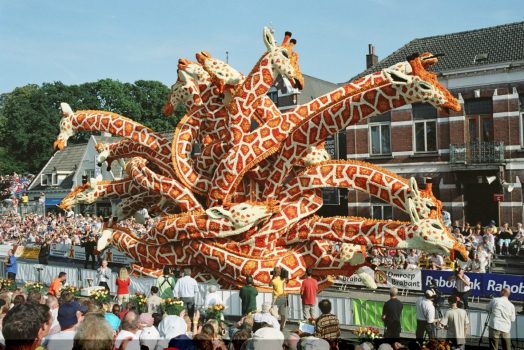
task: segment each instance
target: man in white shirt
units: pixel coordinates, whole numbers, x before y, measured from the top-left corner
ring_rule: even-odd
[[[255,332],[255,328],[260,328],[260,326],[264,323],[266,323],[270,325],[274,328],[278,330],[280,330],[280,325],[278,320],[269,312],[272,306],[268,303],[264,303],[262,306],[261,312],[258,312],[253,315],[253,320],[254,324],[253,329]]]
[[[502,337],[504,350],[511,350],[511,339],[510,335],[511,327],[511,323],[515,321],[516,318],[514,305],[508,300],[511,293],[509,288],[504,288],[501,292],[501,296],[497,298],[492,299],[487,308],[487,310],[490,314],[489,327],[489,338],[490,350],[498,350],[499,344],[499,338]]]
[[[434,270],[442,270],[444,266],[444,262],[443,257],[437,254],[438,253],[433,253],[430,258],[431,269]]]
[[[435,330],[434,323],[439,321],[435,319],[435,314],[436,310],[432,300],[435,296],[435,293],[431,290],[426,290],[425,295],[417,299],[416,304],[416,320],[417,318],[416,336],[417,342],[422,345],[424,338],[424,334],[427,333],[430,340],[435,338]]]
[[[223,306],[223,302],[221,297],[218,293],[217,291],[217,287],[215,285],[211,285],[208,290],[209,292],[206,296],[204,304],[206,308],[210,307],[210,306],[222,304]]]
[[[180,278],[176,283],[174,289],[174,296],[180,298],[184,303],[188,312],[188,317],[193,318],[194,311],[195,307],[195,294],[198,290],[198,285],[195,279],[191,277],[191,268],[184,268],[184,277]]]
[[[408,256],[407,254],[406,261],[407,265],[406,268],[410,270],[418,270],[419,268],[419,255],[418,255],[416,250],[412,248]]]
[[[455,280],[455,294],[459,297],[464,309],[468,309],[468,299],[470,295],[471,291],[471,284],[470,279],[464,272],[463,268],[458,267],[454,275],[449,278],[449,280]]]
[[[136,350],[140,350],[140,344],[138,335],[139,327],[139,317],[136,312],[131,310],[126,313],[121,324],[121,330],[117,335],[115,340],[114,347],[115,349]]]

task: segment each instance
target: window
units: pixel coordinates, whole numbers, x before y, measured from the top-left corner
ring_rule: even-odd
[[[520,95],[519,98],[519,104],[521,113],[520,118],[520,140],[521,147],[523,147],[524,149],[524,95]]]
[[[48,186],[50,183],[50,174],[42,174],[41,177],[41,185],[44,186]]]
[[[86,175],[88,179],[95,178],[95,169],[85,169],[85,175]]]
[[[431,104],[413,104],[412,109],[414,124],[414,146],[415,152],[421,153],[430,152],[437,152],[437,111]]]
[[[278,92],[275,88],[271,88],[268,92],[267,95],[275,104],[276,105],[278,106]]]
[[[390,205],[379,205],[373,204],[371,208],[371,214],[373,219],[388,220],[393,219],[392,210],[392,206]]]
[[[370,119],[370,125],[369,129],[370,133],[369,137],[370,141],[370,155],[374,156],[379,155],[391,155],[391,130],[390,113],[388,112]]]
[[[488,142],[493,141],[493,106],[491,98],[476,98],[476,99],[465,100],[464,108],[466,116],[467,125],[466,126],[467,140],[469,143]]]

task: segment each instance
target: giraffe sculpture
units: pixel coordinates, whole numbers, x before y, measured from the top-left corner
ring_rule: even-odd
[[[433,196],[430,185],[420,191],[414,179],[404,179],[382,168],[361,162],[330,161],[322,151],[322,142],[329,136],[365,118],[414,102],[428,102],[439,108],[461,109],[459,103],[426,69],[438,59],[429,53],[410,57],[406,61],[356,80],[308,103],[283,113],[264,95],[279,73],[297,87],[303,86],[294,42],[287,33],[281,45],[276,45],[271,31],[263,29],[267,51],[246,77],[203,51],[197,54],[197,63],[182,59],[178,63],[178,76],[165,111],[181,102],[188,108],[187,114],[178,125],[172,143],[155,132],[116,114],[99,111],[79,111],[75,113],[66,105],[55,147],[63,148],[72,134],[79,130],[102,130],[126,138],[117,146],[100,146],[100,161],[127,158],[125,181],[137,191],[131,193],[123,192],[120,197],[125,201],[119,218],[128,216],[142,205],[150,205],[158,216],[145,235],[139,236],[131,229],[117,223],[105,228],[97,246],[102,250],[110,243],[137,261],[139,270],[153,276],[165,265],[191,266],[201,273],[208,273],[225,286],[241,286],[244,276],[253,275],[257,288],[266,289],[272,267],[281,266],[290,271],[289,291],[299,291],[300,277],[309,266],[325,287],[331,283],[333,275],[349,275],[356,273],[366,279],[362,271],[368,266],[366,249],[375,246],[394,248],[415,248],[447,254],[457,252],[465,258],[465,250],[442,223],[442,204]],[[395,206],[409,215],[409,222],[384,221],[355,217],[324,218],[314,215],[322,205],[321,188],[327,186],[350,188],[365,192]],[[92,188],[82,187],[64,205],[98,198],[104,194],[88,196]],[[193,145],[198,142],[204,147],[201,155],[192,155]],[[340,245],[340,251],[332,251],[335,243]],[[253,118],[259,125],[251,129]]]

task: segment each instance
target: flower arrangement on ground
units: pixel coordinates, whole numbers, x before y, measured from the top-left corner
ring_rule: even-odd
[[[145,294],[138,292],[137,292],[132,296],[131,297],[129,303],[134,306],[135,306],[138,312],[140,313],[147,312],[147,298]]]
[[[108,292],[109,291],[103,290],[94,290],[89,297],[97,303],[101,304],[108,303],[110,300],[110,296]]]
[[[28,293],[32,291],[36,291],[41,294],[44,289],[44,287],[43,283],[37,282],[32,282],[28,281],[30,282],[26,282],[24,286],[24,290]]]
[[[449,342],[445,340],[430,340],[421,348],[424,350],[451,350],[452,348],[450,342]]]
[[[183,301],[177,298],[168,298],[163,300],[162,307],[165,313],[169,315],[180,315],[181,311],[184,310],[185,306]]]
[[[216,305],[209,306],[207,310],[206,311],[206,319],[215,319],[220,322],[222,321],[223,317],[223,311],[225,308],[225,306],[221,304],[214,304]]]
[[[0,290],[5,291],[13,291],[17,289],[17,287],[15,281],[10,279],[0,279]]]
[[[62,294],[68,292],[72,294],[76,297],[77,297],[81,296],[80,291],[80,289],[76,287],[71,285],[67,285],[67,286],[62,287],[61,292]]]
[[[372,342],[376,339],[381,338],[380,332],[379,329],[372,327],[358,327],[357,329],[353,330],[353,332],[358,338],[360,342]]]

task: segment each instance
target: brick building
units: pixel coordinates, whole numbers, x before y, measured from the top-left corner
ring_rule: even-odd
[[[382,166],[407,178],[414,176],[422,187],[426,177],[432,177],[434,193],[443,202],[445,209],[450,212],[453,220],[467,221],[473,224],[479,221],[486,225],[492,219],[498,222],[508,222],[514,226],[523,220],[523,197],[521,181],[524,181],[524,21],[494,27],[417,39],[411,41],[381,61],[377,59],[371,46],[367,60],[368,68],[360,76],[388,67],[414,53],[428,52],[445,54],[432,69],[438,74],[439,81],[443,84],[459,99],[463,106],[462,111],[445,115],[428,104],[408,105],[385,114],[371,118],[348,128],[346,133],[347,149],[347,158],[368,161]],[[349,191],[349,215],[406,219],[405,214],[360,192]]]

